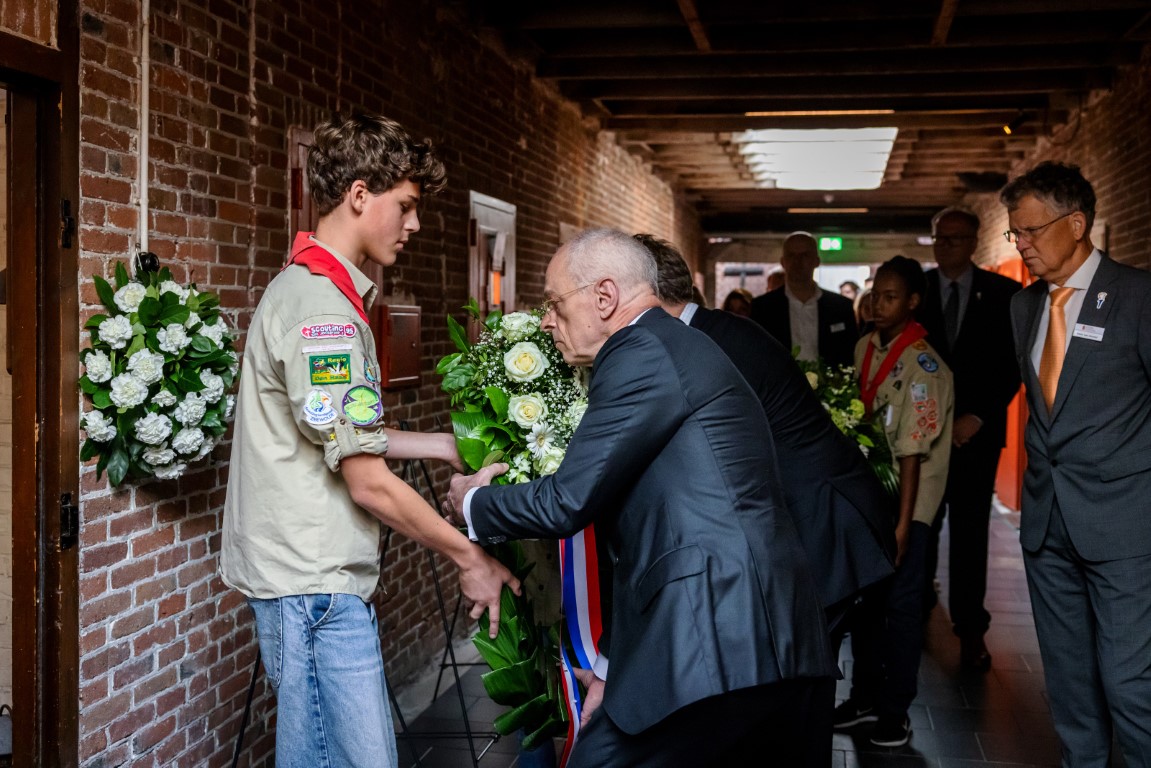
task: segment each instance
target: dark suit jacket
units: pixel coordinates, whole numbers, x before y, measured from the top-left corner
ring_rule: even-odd
[[[689,323],[705,333],[727,354],[758,396],[771,429],[785,498],[812,566],[814,578],[825,608],[832,608],[893,573],[894,533],[894,502],[885,493],[858,447],[835,426],[788,351],[755,323],[727,312],[699,307]]]
[[[1027,551],[1035,551],[1043,545],[1051,513],[1057,503],[1077,552],[1086,560],[1111,560],[1151,554],[1151,514],[1147,513],[1151,490],[1151,273],[1117,263],[1104,255],[1085,298],[1077,323],[1104,330],[1100,341],[1075,336],[1075,328],[1068,323],[1069,343],[1052,411],[1049,415],[1031,359],[1048,284],[1039,280],[1015,296],[1011,308],[1018,362],[1026,387],[1030,415],[1025,435],[1028,460],[1022,496],[1021,544]]]
[[[943,313],[944,299],[941,295],[939,271],[935,268],[926,272],[928,291],[916,315],[928,332],[927,341],[944,359],[954,376],[955,415],[973,414],[982,420],[983,426],[968,446],[997,451],[1004,447],[1006,436],[1006,409],[1020,387],[1020,374],[1011,333],[1010,298],[1022,288],[1020,283],[992,272],[973,267],[972,286],[954,348],[948,345]]]
[[[818,344],[819,356],[825,361],[834,365],[852,366],[854,359],[854,349],[859,337],[852,301],[841,295],[824,290],[817,302],[818,324]],[[781,288],[755,298],[752,303],[751,319],[756,321],[789,351],[792,347],[788,297],[785,289]]]
[[[596,357],[588,407],[558,473],[527,484],[480,488],[471,498],[471,524],[481,542],[518,538],[567,536],[594,522],[599,537],[607,537],[614,566],[611,659],[603,710],[626,733],[639,733],[687,704],[730,691],[793,678],[834,675],[820,604],[792,519],[786,512],[774,477],[775,456],[769,439],[745,440],[744,434],[768,435],[763,410],[748,386],[720,349],[701,334],[656,307],[610,337]]]

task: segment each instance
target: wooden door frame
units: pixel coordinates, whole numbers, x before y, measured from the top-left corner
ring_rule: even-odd
[[[68,199],[73,219],[79,220],[79,42],[77,1],[60,0],[56,50],[0,32],[0,79],[7,89],[13,126],[9,133],[9,170],[11,185],[22,193],[10,198],[8,292],[13,374],[13,659],[13,686],[20,705],[14,709],[14,764],[69,768],[78,764],[79,664],[78,547],[61,548],[61,498],[66,492],[78,505],[79,483],[78,345],[78,227],[64,235],[61,202]],[[35,254],[35,258],[17,260],[16,254]]]

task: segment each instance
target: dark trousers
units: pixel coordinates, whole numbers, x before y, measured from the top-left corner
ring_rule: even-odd
[[[917,693],[917,676],[923,644],[922,593],[924,560],[932,529],[927,524],[913,521],[910,527],[908,545],[903,559],[890,581],[876,587],[865,597],[863,609],[851,628],[853,660],[851,697],[859,702],[872,704],[880,715],[905,715]]]
[[[573,768],[741,768],[745,766],[774,765],[802,768],[828,768],[831,764],[831,705],[834,700],[834,681],[829,678],[802,678],[728,692],[683,707],[647,730],[634,735],[621,731],[600,706],[580,733],[568,765]]]
[[[946,492],[934,522],[926,556],[924,587],[928,610],[935,605],[934,582],[937,570],[939,538],[945,516],[949,526],[949,604],[954,633],[961,637],[980,638],[986,633],[990,622],[990,614],[984,606],[987,582],[988,530],[992,498],[1001,448],[992,441],[979,441],[978,436],[964,447],[952,448]]]

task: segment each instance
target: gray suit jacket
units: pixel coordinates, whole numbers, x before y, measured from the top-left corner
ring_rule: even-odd
[[[775,459],[762,406],[723,352],[707,338],[656,307],[631,326],[614,333],[597,355],[587,410],[557,474],[527,484],[481,488],[471,498],[471,524],[481,542],[514,538],[567,536],[594,522],[599,536],[607,538],[614,567],[610,669],[603,707],[610,719],[626,733],[637,734],[686,705],[730,691],[800,677],[834,675],[820,602],[792,521],[785,508],[773,471]]]
[[[1104,255],[1085,299],[1077,323],[1104,329],[1102,341],[1075,336],[1073,326],[1067,329],[1071,337],[1052,411],[1048,414],[1030,353],[1037,336],[1047,284],[1041,280],[1012,297],[1011,311],[1017,358],[1026,388],[1030,415],[1024,437],[1028,456],[1022,499],[1021,543],[1026,550],[1035,551],[1043,545],[1052,511],[1057,503],[1078,553],[1088,560],[1109,560],[1151,554],[1151,514],[1147,511],[1151,492],[1151,273],[1117,263]],[[1097,297],[1107,294],[1101,305]]]

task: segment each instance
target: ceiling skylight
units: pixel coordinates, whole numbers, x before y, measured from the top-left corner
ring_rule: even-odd
[[[735,134],[733,138],[759,186],[801,190],[827,190],[874,189],[880,186],[897,132],[895,127],[878,128],[797,130],[783,129],[751,130]]]

